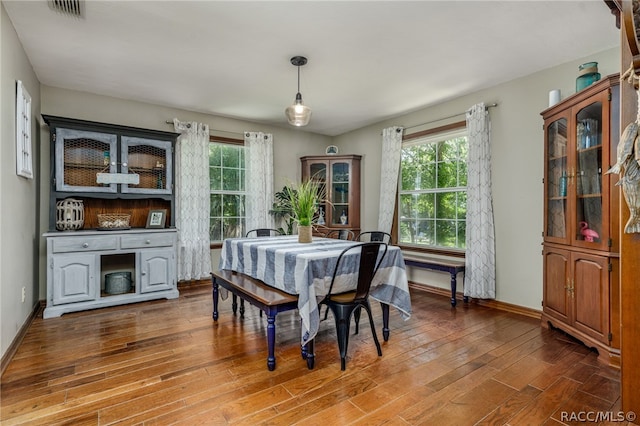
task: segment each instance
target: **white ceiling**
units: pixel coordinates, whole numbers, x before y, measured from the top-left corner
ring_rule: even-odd
[[[46,85],[147,102],[177,108],[287,127],[283,109],[293,102],[297,89],[297,70],[289,61],[295,55],[307,56],[309,63],[301,69],[301,94],[314,113],[306,131],[333,136],[488,87],[619,45],[615,20],[602,0],[572,1],[158,1],[86,1],[84,18],[73,18],[51,10],[45,0],[2,1],[41,83]]]

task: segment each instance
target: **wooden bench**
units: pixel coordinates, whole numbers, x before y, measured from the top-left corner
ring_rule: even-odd
[[[274,370],[276,365],[275,354],[275,318],[278,313],[298,308],[298,296],[286,293],[268,285],[261,281],[243,274],[227,270],[220,270],[212,273],[213,295],[213,317],[214,321],[218,320],[219,287],[225,288],[233,294],[232,310],[235,316],[237,309],[236,297],[257,307],[267,315],[267,337],[268,349],[267,366],[270,371]],[[313,369],[314,361],[313,348],[302,347],[302,356],[306,359],[309,369]],[[241,318],[244,313],[244,308],[242,304],[240,310]]]
[[[457,275],[459,272],[463,272],[463,286],[464,284],[465,261],[461,260],[445,259],[431,256],[407,254],[403,253],[404,260],[406,265],[449,273],[451,277],[451,305],[455,307],[457,303],[456,299]],[[463,299],[466,304],[468,301],[468,296],[464,296]]]

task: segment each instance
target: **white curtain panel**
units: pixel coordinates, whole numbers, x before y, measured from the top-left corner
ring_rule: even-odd
[[[381,175],[379,213],[378,226],[377,230],[391,233],[396,202],[398,179],[401,159],[402,139],[402,134],[403,128],[395,126],[383,129],[382,146]]]
[[[178,280],[209,279],[211,271],[211,262],[209,228],[210,199],[209,180],[209,129],[208,125],[195,122],[184,122],[174,119],[174,127],[176,132],[182,134],[178,139],[176,150],[176,224],[178,231],[178,266],[177,270]]]
[[[468,135],[468,161],[466,240],[466,261],[464,291],[464,295],[476,298],[495,299],[495,240],[491,185],[491,159],[490,122],[487,110],[483,102],[470,107],[466,115]]]
[[[246,202],[245,206],[246,212],[246,231],[258,228],[273,228],[274,221],[269,212],[273,205],[274,197],[273,154],[273,135],[260,132],[245,132],[245,165],[246,173],[245,178]]]

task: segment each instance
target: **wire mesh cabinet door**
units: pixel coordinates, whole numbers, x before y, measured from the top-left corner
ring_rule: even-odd
[[[117,169],[117,135],[113,134],[67,128],[57,128],[54,135],[55,151],[55,185],[57,191],[66,192],[86,192],[115,193],[118,189],[116,183],[104,184],[98,183],[97,177],[98,173],[115,173]]]
[[[121,149],[121,172],[127,174],[137,174],[139,178],[139,184],[122,184],[121,193],[172,194],[173,179],[172,141],[155,140],[136,137],[122,136]]]

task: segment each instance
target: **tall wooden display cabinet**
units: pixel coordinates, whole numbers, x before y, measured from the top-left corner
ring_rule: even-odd
[[[326,187],[327,203],[322,204],[319,209],[319,216],[316,221],[318,225],[316,232],[322,234],[335,229],[351,229],[357,236],[360,231],[360,180],[361,170],[360,165],[361,155],[329,155],[325,156],[306,156],[301,158],[302,179],[315,179]]]
[[[542,325],[560,328],[589,346],[598,350],[600,360],[611,365],[620,366],[619,253],[619,191],[614,187],[617,177],[605,173],[616,161],[616,150],[620,133],[619,122],[619,75],[611,75],[543,111],[545,139],[543,260],[544,268],[544,281]]]

